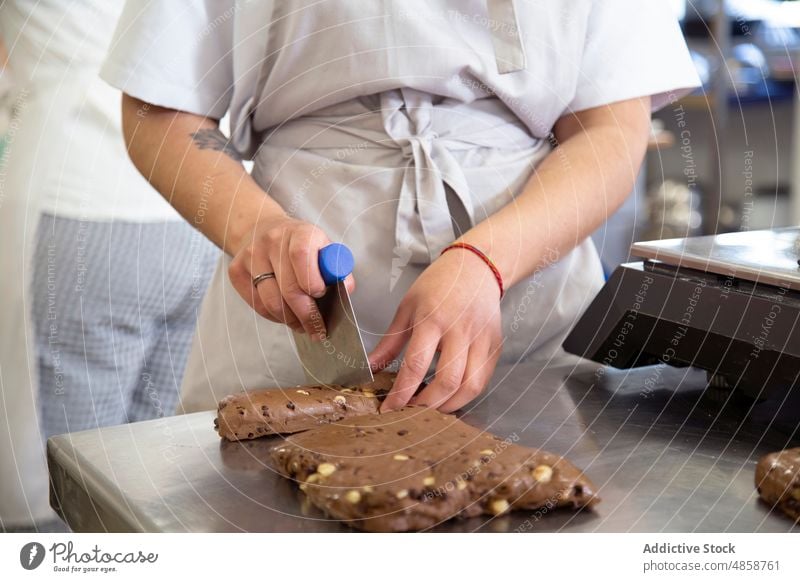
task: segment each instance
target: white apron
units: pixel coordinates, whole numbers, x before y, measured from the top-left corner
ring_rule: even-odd
[[[346,243],[356,255],[354,306],[368,350],[373,348],[387,328],[408,288],[428,264],[462,232],[496,212],[519,194],[539,162],[549,153],[549,142],[532,137],[524,124],[496,97],[464,103],[409,89],[398,89],[334,105],[280,125],[261,138],[261,145],[254,158],[253,178],[292,216],[316,224],[334,241]],[[213,408],[222,396],[245,389],[295,385],[305,380],[287,327],[262,319],[239,298],[227,276],[228,257],[222,258],[202,306],[182,388],[182,408],[187,412]],[[526,357],[549,358],[558,350],[564,335],[603,283],[602,270],[593,244],[587,239],[566,256],[549,253],[549,265],[509,290],[502,302],[504,349],[501,362],[510,363]]]

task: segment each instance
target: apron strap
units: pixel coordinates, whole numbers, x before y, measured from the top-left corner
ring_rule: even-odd
[[[412,263],[423,263],[432,262],[444,248],[455,240],[452,215],[447,198],[447,185],[462,205],[469,221],[469,227],[474,226],[474,210],[467,183],[457,162],[444,146],[429,138],[409,137],[407,146],[402,149],[409,158],[399,195],[395,237],[397,249],[408,249]],[[420,245],[421,240],[418,232],[419,228],[425,245]]]
[[[515,9],[514,0],[487,0],[487,5],[489,17],[489,25],[492,35],[498,71],[501,75],[523,70],[526,65],[526,59]]]
[[[397,250],[406,254],[410,251],[410,261],[417,263],[431,263],[456,237],[447,197],[447,185],[461,203],[469,222],[469,227],[474,226],[474,209],[467,182],[460,165],[432,128],[431,111],[433,107],[430,94],[405,88],[382,94],[382,109],[384,113],[384,126],[389,137],[400,146],[404,156],[408,159],[399,195],[395,237]]]

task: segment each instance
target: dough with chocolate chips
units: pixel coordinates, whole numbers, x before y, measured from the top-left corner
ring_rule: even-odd
[[[593,484],[572,464],[559,456],[518,445],[472,427],[452,416],[424,407],[411,407],[389,413],[361,416],[326,425],[289,437],[271,450],[271,457],[282,476],[295,480],[313,504],[331,516],[359,529],[377,532],[395,532],[427,529],[455,516],[470,517],[482,514],[500,515],[510,510],[565,506],[576,508],[589,506],[598,501]]]
[[[794,448],[769,454],[761,458],[756,466],[755,483],[759,494],[765,502],[779,509],[800,524],[800,448]]]
[[[299,386],[294,388],[258,390],[227,396],[219,403],[215,427],[221,437],[231,441],[251,439],[273,434],[289,434],[355,416],[377,413],[381,401],[393,384],[396,374],[383,372],[375,375],[374,382],[351,388],[336,386]]]
[[[220,401],[214,426],[221,437],[234,441],[252,439],[271,434],[289,434],[362,414],[377,414],[381,402],[392,387],[396,374],[382,372],[375,375],[374,382],[351,388],[340,386],[298,386],[294,388],[276,388],[265,390],[253,390],[227,396]]]

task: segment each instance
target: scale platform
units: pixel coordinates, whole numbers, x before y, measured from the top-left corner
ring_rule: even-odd
[[[706,370],[712,385],[736,390],[755,398],[765,398],[777,391],[788,391],[800,382],[800,228],[787,228],[635,243],[630,252],[644,261],[624,264],[618,267],[563,343],[566,351],[612,367],[625,369],[661,363],[679,367],[692,366]]]

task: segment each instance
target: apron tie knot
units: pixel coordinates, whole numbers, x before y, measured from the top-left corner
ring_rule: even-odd
[[[480,147],[492,151],[511,150],[517,158],[524,149],[533,157],[538,146],[546,143],[532,136],[522,122],[498,99],[485,99],[468,105],[447,101],[441,103],[432,95],[409,88],[380,92],[378,100],[371,98],[360,104],[368,111],[354,115],[352,104],[344,103],[341,115],[329,109],[323,116],[303,116],[275,128],[260,141],[279,147],[312,149],[342,162],[341,152],[359,152],[363,149],[394,149],[397,153],[395,169],[403,173],[397,197],[394,247],[407,263],[429,264],[460,234],[476,224],[476,211],[485,216],[485,204],[476,209],[473,199],[483,201],[483,192],[472,193],[460,158]],[[471,156],[471,163],[476,163],[479,156]]]
[[[425,151],[429,151],[434,141],[438,139],[439,135],[435,132],[431,131],[427,131],[421,135],[409,136],[409,137],[398,140],[398,145],[400,146],[402,154],[406,159],[414,159],[415,153],[418,149],[422,149]]]

